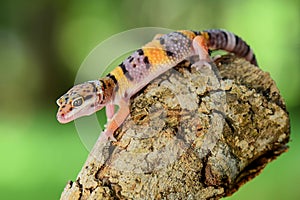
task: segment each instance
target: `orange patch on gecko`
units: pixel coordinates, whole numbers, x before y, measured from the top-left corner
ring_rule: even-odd
[[[207,39],[207,44],[209,40],[209,36],[208,32],[201,32],[201,36],[205,38],[206,41]]]
[[[112,71],[111,70],[110,74],[115,76],[115,77],[119,84],[119,80],[120,82],[121,80],[124,76],[124,74],[121,68],[119,66],[117,67]]]
[[[167,56],[167,55],[165,50],[162,47],[157,40],[155,40],[150,42],[142,48],[145,56],[147,56],[150,63],[150,64],[154,65],[157,64],[161,64],[171,59]]]
[[[178,32],[182,33],[183,34],[188,38],[191,40],[193,40],[196,36],[194,32],[186,30],[179,30]]]
[[[160,64],[164,62],[164,61],[168,61],[169,59],[169,58],[166,53],[163,49],[147,48],[148,49],[143,49],[144,53],[144,55],[148,57],[150,63],[154,65],[156,64]]]
[[[112,75],[116,78],[118,86],[118,92],[124,92],[123,89],[128,87],[130,83],[129,82],[120,66],[117,66],[114,70],[109,73]]]

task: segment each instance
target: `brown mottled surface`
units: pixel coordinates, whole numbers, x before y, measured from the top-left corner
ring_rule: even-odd
[[[228,56],[224,56],[216,61],[217,68],[202,67],[198,73],[194,68],[186,67],[186,63],[169,71],[156,79],[132,99],[131,108],[131,115],[115,135],[118,142],[96,143],[76,181],[68,183],[60,199],[216,199],[232,194],[244,183],[250,180],[262,170],[266,164],[288,149],[286,144],[289,140],[290,129],[289,124],[289,117],[284,103],[274,82],[267,73],[243,60]]]

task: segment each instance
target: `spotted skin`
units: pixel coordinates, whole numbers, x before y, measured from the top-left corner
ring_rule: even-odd
[[[209,56],[209,51],[220,49],[233,53],[240,57],[243,57],[257,67],[257,62],[252,49],[241,38],[226,30],[212,29],[213,30],[197,31],[181,30],[163,35],[162,34],[155,36],[153,40],[136,51],[126,59],[106,76],[103,78],[76,85],[56,101],[59,107],[57,118],[60,123],[66,123],[85,115],[90,115],[106,106],[106,114],[108,118],[108,123],[105,130],[102,135],[101,139],[105,140],[109,138],[115,140],[113,133],[123,122],[127,117],[129,113],[129,99],[133,95],[155,78],[161,74],[175,66],[182,61],[196,55],[199,56],[200,61],[208,63],[212,61]],[[118,113],[114,113],[114,105],[119,105]]]

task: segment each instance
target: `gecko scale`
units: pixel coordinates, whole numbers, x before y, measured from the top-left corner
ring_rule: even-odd
[[[257,62],[254,53],[247,43],[239,37],[232,33],[225,30],[213,29],[212,30],[198,31],[181,30],[167,34],[155,36],[153,40],[137,50],[106,76],[98,80],[94,80],[79,84],[73,87],[57,100],[58,107],[57,120],[61,123],[67,123],[82,116],[91,115],[106,106],[106,114],[108,121],[106,128],[100,137],[107,139],[115,140],[113,134],[116,129],[122,124],[129,114],[129,101],[131,97],[145,86],[152,80],[173,67],[183,60],[195,55],[199,56],[200,62],[204,64],[208,64],[212,62],[209,54],[209,50],[224,50],[235,54],[236,56],[243,57],[251,63],[257,66]],[[119,108],[115,114],[114,107],[117,104]]]

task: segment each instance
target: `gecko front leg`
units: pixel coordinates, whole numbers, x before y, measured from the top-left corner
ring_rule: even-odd
[[[113,115],[113,116],[108,122],[104,131],[101,135],[101,139],[105,140],[105,141],[109,139],[113,141],[117,141],[113,135],[113,134],[118,127],[123,123],[129,114],[129,105],[128,100],[121,99],[119,103],[119,108],[116,114]],[[114,111],[114,106],[115,105],[112,104],[108,105],[106,109],[107,109],[108,114],[108,118],[112,117],[110,116]]]
[[[106,107],[106,113],[107,121],[109,122],[113,117],[115,113],[115,105],[111,103],[107,105],[106,105],[105,109]]]
[[[113,117],[115,113],[115,105],[111,103],[110,103],[105,106],[106,114],[107,122],[104,126],[105,130],[106,129],[108,124],[109,124]]]

